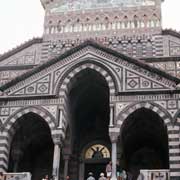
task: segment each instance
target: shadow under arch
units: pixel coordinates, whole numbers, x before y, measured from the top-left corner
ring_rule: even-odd
[[[74,179],[82,178],[86,177],[86,173],[91,169],[89,168],[94,168],[94,173],[95,171],[98,179],[100,173],[101,172],[97,171],[98,167],[105,168],[106,162],[102,162],[93,161],[92,164],[84,164],[85,169],[80,172],[79,173],[78,168],[82,168],[79,160],[77,163],[76,159],[80,159],[82,151],[82,147],[84,147],[88,144],[95,141],[104,141],[108,144],[110,144],[109,133],[108,134],[109,123],[110,101],[110,91],[107,79],[111,77],[105,73],[100,73],[100,67],[97,66],[98,70],[89,67],[96,67],[96,66],[91,64],[88,66],[83,66],[86,68],[81,68],[72,75],[68,82],[65,78],[66,85],[61,86],[66,87],[65,91],[66,91],[66,101],[69,112],[70,119],[69,122],[71,129],[72,135],[72,152],[74,159],[72,157],[69,161],[69,167],[70,169],[74,168],[77,171],[69,172],[70,177]],[[73,166],[76,164],[76,167]]]
[[[169,153],[167,124],[164,122],[163,115],[160,116],[158,112],[150,108],[144,107],[139,107],[135,109],[130,111],[130,112],[121,125],[119,143],[119,148],[121,153],[120,160],[124,169],[126,169],[128,173],[136,179],[139,173],[140,169],[169,169]]]
[[[118,81],[116,75],[112,74],[114,73],[110,67],[109,68],[107,67],[102,63],[96,61],[91,58],[91,60],[85,60],[77,63],[66,70],[59,80],[59,83],[56,88],[55,93],[58,95],[61,90],[64,91],[62,90],[68,91],[68,85],[71,79],[78,73],[83,70],[88,68],[96,71],[102,75],[106,80],[108,84],[110,90],[110,94],[114,95],[119,90],[118,87]]]
[[[10,140],[8,145],[9,147],[9,155],[8,171],[13,172],[31,172],[32,176],[32,180],[36,180],[42,178],[47,174],[51,175],[52,167],[52,161],[53,157],[54,145],[51,133],[52,126],[51,126],[47,123],[51,121],[45,112],[40,112],[39,109],[34,109],[29,107],[29,109],[19,110],[21,111],[17,112],[13,120],[11,121],[12,125],[9,129]]]

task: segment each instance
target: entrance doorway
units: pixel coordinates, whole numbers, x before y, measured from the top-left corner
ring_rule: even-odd
[[[41,179],[46,175],[47,175],[51,176],[52,172],[53,155],[54,149],[53,140],[52,142],[51,133],[48,124],[39,115],[30,112],[24,115],[18,119],[14,125],[16,130],[16,131],[11,144],[9,164],[8,172],[30,172],[32,175],[32,180],[37,180]]]
[[[145,108],[140,108],[142,109],[137,110],[128,116],[128,117],[124,122],[122,126],[120,140],[121,155],[120,159],[121,165],[125,169],[133,176],[133,179],[136,179],[141,169],[169,169],[169,159],[168,144],[168,140],[167,129],[163,121],[160,116],[156,113],[150,110]]]
[[[96,178],[94,179],[98,179],[100,175],[100,174],[102,171],[105,175],[106,164],[107,166],[108,160],[107,162],[101,163],[96,162],[92,163],[85,163],[85,176],[84,176],[86,180],[88,176],[89,171],[90,172],[92,172],[94,177]]]
[[[109,127],[109,114],[110,110],[109,105],[109,87],[107,83],[105,78],[98,72],[89,68],[87,68],[77,73],[71,80],[69,86],[68,84],[69,90],[69,99],[68,97],[70,107],[71,119],[70,123],[71,131],[71,136],[72,150],[73,158],[69,162],[69,174],[72,179],[84,179],[87,174],[89,170],[93,170],[98,176],[99,171],[104,168],[104,164],[99,161],[99,166],[94,166],[88,162],[83,162],[85,166],[83,172],[79,173],[81,168],[79,167],[82,162],[79,157],[82,157],[82,152],[85,146],[93,142],[104,142],[104,144],[111,145],[108,129]],[[95,169],[91,169],[94,167],[100,168],[99,169],[96,173]],[[97,161],[92,163],[95,165]]]
[[[102,144],[94,144],[90,146],[85,150],[85,151],[83,159],[84,159],[85,169],[84,175],[85,179],[88,177],[88,173],[91,172],[92,172],[95,178],[97,180],[102,172],[105,174],[106,165],[107,165],[110,160],[110,153],[109,148]]]

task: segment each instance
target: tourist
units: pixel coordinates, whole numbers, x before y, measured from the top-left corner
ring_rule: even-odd
[[[44,175],[46,176],[41,180],[49,180],[49,179],[48,175]]]
[[[111,179],[112,171],[112,162],[110,161],[106,166],[106,170],[107,180],[110,180]]]
[[[127,180],[132,180],[133,178],[133,174],[132,176],[131,172],[127,172]]]
[[[89,171],[87,180],[95,180],[94,176],[93,178],[93,174],[94,173],[90,172]]]
[[[122,169],[121,173],[120,174],[122,180],[126,180],[127,179],[127,175],[125,170]]]
[[[0,172],[0,180],[3,180],[3,172]]]
[[[104,173],[100,173],[100,175],[99,180],[106,180],[106,176],[105,178]]]
[[[119,161],[117,161],[116,168],[116,170],[117,180],[120,180],[120,172],[121,168],[120,170],[120,165]]]

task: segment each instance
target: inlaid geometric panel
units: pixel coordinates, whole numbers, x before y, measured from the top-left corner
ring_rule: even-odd
[[[57,108],[57,106],[56,106],[50,105],[52,106],[42,106],[43,108],[47,110],[47,111],[51,113],[51,116],[52,114],[55,119],[57,116],[57,111],[58,113]]]
[[[130,78],[128,79],[127,80],[127,86],[126,84],[127,89],[139,89],[139,84],[140,86],[139,80],[141,79],[137,78]]]
[[[12,114],[20,108],[18,107],[0,107],[0,125],[2,128],[3,124],[5,124],[10,115],[14,115]]]
[[[73,70],[73,64],[78,67],[78,62],[83,63],[84,57],[89,57],[90,56],[95,58],[89,58],[92,63],[84,63],[81,68],[77,68],[80,72],[86,65],[86,68],[94,68],[94,63],[98,62],[97,68],[93,69],[96,71],[101,73],[109,83],[109,87],[114,86],[114,82],[116,82],[117,90],[118,91],[146,91],[165,89],[171,89],[175,87],[175,83],[174,81],[160,73],[156,73],[153,69],[148,68],[144,68],[144,67],[139,60],[134,64],[132,59],[117,57],[116,54],[111,55],[106,51],[94,46],[94,44],[88,44],[74,52],[73,54],[66,57],[60,61],[56,61],[52,62],[51,66],[52,68],[43,66],[41,72],[38,72],[35,76],[35,74],[30,77],[19,82],[14,86],[8,88],[7,93],[9,95],[21,96],[22,95],[46,95],[54,91],[50,91],[50,90],[57,87],[57,82],[63,81],[61,78],[62,74],[66,74],[67,77],[63,77],[65,82],[68,83],[69,81],[74,75],[70,70],[74,71]],[[104,75],[105,69],[108,68],[107,75]],[[168,67],[170,70],[173,66],[169,63]],[[47,67],[50,71],[47,76]],[[40,76],[38,80],[38,75]],[[107,61],[104,60],[107,59]]]
[[[169,41],[169,45],[170,53],[171,56],[175,56],[180,55],[180,43],[175,42],[173,41]]]
[[[177,107],[177,101],[175,100],[171,100],[167,101],[167,108],[170,109],[176,109]]]
[[[115,110],[116,116],[125,108],[131,103],[128,102],[120,102],[116,104],[116,112]]]
[[[10,61],[6,64],[7,66],[12,65],[10,66],[15,65],[31,65],[35,64],[35,56],[36,52],[30,52],[26,54],[18,57],[14,59],[11,61]]]
[[[160,89],[164,89],[166,88],[167,90],[167,87],[165,87],[159,83],[145,77],[135,73],[129,70],[126,70],[126,79],[125,77],[126,81],[125,83],[126,87],[126,90],[145,90]]]
[[[50,90],[50,80],[51,74],[49,74],[44,77],[34,82],[29,84],[26,87],[22,87],[24,88],[18,90],[15,92],[14,92],[11,94],[9,95],[26,95],[24,94],[28,95],[41,94],[48,94]]]

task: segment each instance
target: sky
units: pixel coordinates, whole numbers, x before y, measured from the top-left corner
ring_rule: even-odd
[[[40,0],[4,0],[1,2],[0,9],[0,54],[2,54],[16,47],[34,37],[41,37],[43,33],[44,10],[41,5]],[[180,31],[180,20],[179,22],[180,14],[180,0],[165,0],[165,1],[162,6],[163,29],[167,28],[171,28]]]

